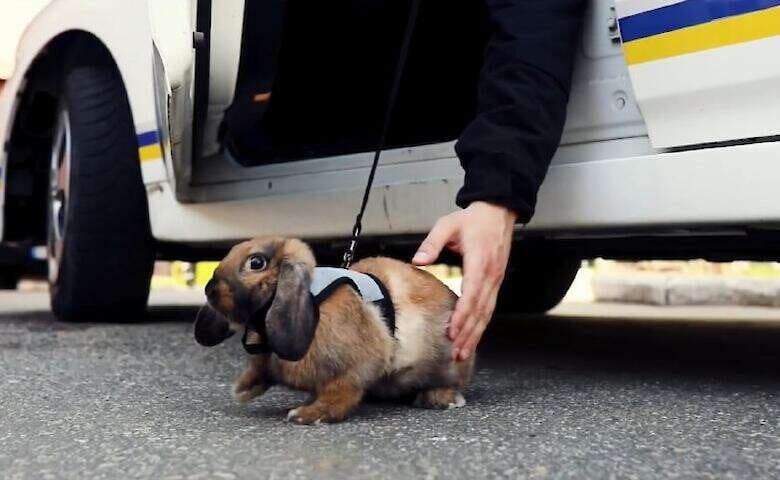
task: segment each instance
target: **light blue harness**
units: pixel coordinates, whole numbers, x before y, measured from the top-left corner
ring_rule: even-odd
[[[370,274],[363,273],[348,269],[331,267],[316,267],[313,273],[310,292],[317,307],[342,285],[350,285],[364,300],[374,303],[380,310],[384,320],[390,330],[391,334],[395,335],[395,309],[385,285],[376,277]]]

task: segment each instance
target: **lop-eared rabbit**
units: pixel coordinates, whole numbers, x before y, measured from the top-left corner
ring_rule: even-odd
[[[311,249],[301,240],[280,238],[258,238],[235,246],[220,264],[206,288],[208,302],[200,311],[195,323],[195,338],[202,345],[215,346],[237,332],[242,332],[244,346],[250,354],[247,368],[236,381],[234,392],[238,402],[248,402],[277,384],[312,393],[311,400],[289,411],[288,420],[303,424],[342,421],[367,394],[381,398],[413,397],[416,406],[433,409],[451,409],[466,404],[462,394],[471,377],[474,360],[452,361],[452,343],[445,333],[458,297],[429,272],[399,261],[381,257],[365,259],[353,265],[350,270],[318,268]]]

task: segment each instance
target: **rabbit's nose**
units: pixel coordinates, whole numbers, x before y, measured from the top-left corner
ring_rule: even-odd
[[[205,287],[205,293],[207,297],[207,298],[212,299],[217,293],[217,281],[213,278],[208,281],[208,282]]]

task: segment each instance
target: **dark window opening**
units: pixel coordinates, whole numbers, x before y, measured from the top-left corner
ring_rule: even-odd
[[[247,2],[241,60],[235,101],[228,111],[221,129],[221,140],[237,159],[248,166],[372,150],[376,145],[410,6],[410,0],[347,0],[332,2],[317,0],[266,0]],[[389,148],[444,142],[455,139],[476,111],[477,83],[487,36],[487,13],[482,0],[425,0],[422,5],[413,44],[388,140]]]

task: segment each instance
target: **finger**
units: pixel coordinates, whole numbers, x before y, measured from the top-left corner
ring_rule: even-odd
[[[464,324],[463,330],[459,333],[457,338],[453,342],[453,353],[452,358],[456,361],[463,357],[466,340],[465,342],[464,338],[468,338],[477,323],[477,315],[470,315]]]
[[[474,268],[480,264],[472,258],[470,258],[464,261],[464,272],[463,295],[456,305],[456,312],[453,317],[450,334],[450,338],[454,341],[453,358],[457,358],[463,345],[464,341],[459,339],[467,338],[473,328],[480,318],[478,314],[480,304],[482,303],[481,299],[484,294],[485,277],[482,269]]]
[[[464,295],[456,304],[449,326],[448,337],[453,341],[459,336],[466,322],[471,315],[472,302],[467,298]]]
[[[467,321],[463,328],[453,341],[461,360],[465,360],[475,349],[486,327],[490,322],[496,303],[496,299],[501,281],[500,275],[486,275],[484,280],[480,282],[481,288],[475,303],[472,308],[471,319]]]
[[[461,290],[462,294],[456,305],[450,324],[449,336],[452,341],[459,336],[463,329],[472,312],[478,303],[480,292],[480,286],[484,277],[483,272],[475,266],[479,265],[479,260],[474,260],[474,254],[468,255],[464,260],[464,271]]]
[[[472,312],[465,321],[461,330],[453,341],[454,347],[458,352],[458,354],[461,354],[466,345],[467,341],[478,324],[481,320],[482,316],[478,311],[472,311]]]
[[[489,323],[489,320],[483,320],[478,322],[476,326],[462,348],[459,351],[459,360],[463,361],[468,359],[472,355],[473,355]]]
[[[447,217],[442,217],[436,224],[423,242],[414,256],[412,262],[416,265],[422,266],[431,264],[436,261],[442,250],[452,239],[457,232],[457,225]]]
[[[490,292],[487,299],[488,304],[482,308],[476,325],[467,338],[463,339],[456,339],[456,344],[459,340],[463,342],[461,348],[459,348],[460,360],[466,360],[474,353],[484,333],[492,318],[496,303],[495,296],[496,292]]]
[[[451,340],[455,343],[455,340],[461,336],[469,321],[472,316],[472,311],[471,306],[466,303],[467,301],[462,298],[456,305],[456,308],[452,318],[448,335]],[[453,356],[456,356],[457,352],[453,352]]]

